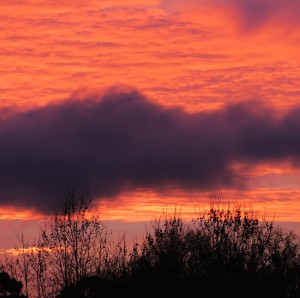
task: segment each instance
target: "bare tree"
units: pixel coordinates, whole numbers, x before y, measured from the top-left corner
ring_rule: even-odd
[[[49,252],[47,248],[41,238],[37,239],[39,240],[34,240],[32,249],[30,250],[29,259],[31,270],[31,288],[33,292],[37,295],[37,298],[44,298],[49,297],[48,276],[48,264]]]
[[[16,247],[16,250],[19,251],[18,257],[16,260],[17,267],[23,278],[24,284],[24,292],[26,297],[28,297],[29,293],[30,272],[30,270],[31,270],[29,257],[30,255],[29,253],[30,247],[29,243],[25,240],[23,232],[19,233],[17,231],[16,236],[18,241],[20,245],[20,248]]]
[[[61,213],[56,212],[54,216],[44,227],[41,234],[43,242],[43,246],[48,248],[49,252],[48,257],[48,269],[47,274],[51,284],[58,291],[64,287],[77,284],[81,278],[89,275],[98,274],[103,270],[104,258],[108,256],[107,249],[108,251],[110,233],[104,224],[100,221],[99,217],[91,208],[91,201],[87,193],[77,198],[74,191],[69,192],[65,201],[64,207]]]

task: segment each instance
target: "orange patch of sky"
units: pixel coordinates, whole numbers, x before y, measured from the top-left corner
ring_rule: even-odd
[[[207,15],[201,14],[201,18],[188,15],[178,15],[163,9],[157,1],[90,1],[62,1],[58,6],[52,1],[32,1],[6,1],[0,4],[1,18],[1,38],[2,42],[1,61],[2,78],[0,99],[2,106],[14,104],[23,106],[35,106],[54,101],[67,99],[71,92],[79,88],[101,88],[120,83],[136,86],[152,99],[166,105],[178,105],[190,110],[216,109],[226,102],[256,97],[265,99],[276,105],[289,106],[296,104],[294,92],[298,92],[299,70],[295,62],[298,56],[295,45],[291,43],[285,44],[275,41],[270,42],[262,33],[245,38],[238,37],[231,31],[232,25],[225,27],[216,10],[214,14]],[[284,105],[281,98],[285,99]]]
[[[236,171],[242,175],[253,176],[258,177],[256,176],[277,175],[298,175],[300,174],[300,170],[299,168],[295,168],[291,163],[292,162],[273,162],[266,164],[248,165],[242,164],[238,164],[232,165],[232,168]]]
[[[102,199],[99,201],[95,201],[95,207],[102,221],[125,221],[129,222],[142,221],[150,221],[161,215],[165,212],[172,213],[176,210],[186,219],[193,219],[199,211],[209,208],[211,202],[214,202],[214,196],[221,196],[223,205],[235,203],[244,205],[247,208],[252,208],[256,210],[264,210],[268,215],[275,216],[277,221],[299,221],[300,217],[300,207],[297,208],[300,197],[300,190],[296,189],[280,187],[269,188],[256,187],[242,190],[234,190],[230,189],[220,190],[220,192],[210,191],[203,192],[195,191],[186,192],[178,189],[167,190],[164,192],[145,190],[121,194],[118,198],[112,199]],[[48,217],[36,211],[23,209],[12,207],[2,206],[0,210],[0,220],[32,220],[43,221],[48,219]]]
[[[44,215],[37,211],[23,208],[20,208],[16,206],[0,206],[0,220],[8,220],[12,219],[17,220],[43,220],[47,217]]]
[[[111,200],[101,200],[97,206],[101,220],[128,221],[150,221],[160,217],[166,213],[171,214],[177,211],[183,219],[188,220],[195,219],[199,213],[209,209],[212,204],[221,202],[224,208],[231,206],[239,205],[243,208],[256,211],[260,218],[264,216],[269,220],[275,219],[276,222],[287,221],[299,221],[300,217],[300,208],[299,204],[300,194],[300,190],[295,189],[257,188],[256,189],[238,190],[224,190],[220,192],[202,192],[192,191],[188,193],[180,190],[175,190],[169,191],[165,197],[160,193],[144,190],[139,192],[122,194],[116,201]]]

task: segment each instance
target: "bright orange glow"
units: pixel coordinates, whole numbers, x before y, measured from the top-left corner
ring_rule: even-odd
[[[161,216],[166,212],[172,214],[175,210],[180,213],[183,219],[190,220],[196,217],[201,212],[209,209],[211,204],[215,202],[215,197],[221,197],[221,201],[224,206],[239,204],[244,208],[253,210],[260,216],[265,216],[268,220],[285,221],[299,221],[300,217],[300,207],[298,203],[300,198],[300,190],[278,189],[262,188],[253,190],[224,191],[215,193],[207,192],[192,192],[186,193],[178,190],[174,190],[165,197],[158,193],[147,191],[143,191],[136,193],[124,194],[116,200],[102,200],[98,206],[100,217],[103,220],[140,221],[150,221]]]
[[[45,215],[41,214],[38,212],[34,210],[30,210],[22,208],[19,208],[15,206],[4,206],[6,207],[1,206],[0,209],[0,220],[28,220],[42,220],[46,219]]]
[[[299,69],[298,65],[299,57],[297,34],[291,33],[278,36],[278,27],[271,23],[252,34],[237,34],[229,20],[233,22],[236,18],[232,11],[210,7],[209,14],[204,9],[195,9],[190,4],[190,9],[181,14],[176,14],[160,5],[160,1],[125,0],[121,1],[60,1],[58,6],[52,1],[30,0],[28,1],[2,1],[0,5],[1,17],[0,21],[2,46],[1,53],[1,74],[0,98],[1,106],[34,106],[68,98],[71,92],[77,89],[101,89],[111,85],[120,83],[136,86],[154,100],[166,105],[182,106],[189,110],[199,110],[214,109],[227,102],[248,99],[263,99],[283,108],[298,104]],[[277,35],[275,39],[270,31]]]
[[[299,175],[300,173],[300,169],[293,167],[290,162],[279,162],[281,163],[276,163],[262,164],[254,165],[236,164],[232,166],[233,169],[239,173],[243,175],[255,176],[278,175]]]
[[[42,250],[42,251],[46,252],[50,252],[49,253],[53,251],[54,250],[46,247],[41,248],[37,247],[32,246],[34,247],[27,247],[23,249],[24,248],[12,248],[5,250],[0,251],[0,255],[8,254],[12,256],[17,256],[21,254],[35,254]]]

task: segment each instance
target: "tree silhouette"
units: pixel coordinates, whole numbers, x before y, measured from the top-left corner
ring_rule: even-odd
[[[140,244],[136,243],[129,251],[125,237],[115,244],[111,243],[109,231],[91,210],[88,196],[75,197],[74,192],[69,192],[63,210],[55,214],[42,230],[39,240],[30,245],[21,236],[21,258],[17,259],[15,269],[10,261],[7,265],[7,270],[18,271],[24,281],[26,272],[30,297],[46,298],[57,297],[144,297],[188,297],[197,293],[197,297],[249,298],[254,297],[295,298],[300,296],[300,238],[295,233],[287,232],[275,227],[273,222],[258,218],[253,212],[249,212],[240,208],[218,208],[213,206],[190,223],[184,222],[176,211],[170,216],[154,221],[152,230],[146,231],[146,235]],[[27,250],[32,247],[32,252]]]
[[[16,235],[21,247],[17,249],[18,257],[12,260],[7,259],[5,268],[15,272],[26,285],[24,293],[30,297],[47,298],[56,297],[62,289],[78,284],[81,279],[87,276],[104,274],[109,264],[108,257],[110,250],[110,232],[91,208],[91,201],[87,193],[77,197],[74,191],[68,191],[62,210],[57,212],[42,228],[38,239],[31,244],[26,242],[22,233]]]
[[[232,297],[236,298],[261,297],[295,298],[300,296],[300,264],[299,237],[292,232],[286,233],[279,229],[274,227],[274,223],[264,220],[260,220],[251,212],[244,211],[240,208],[226,209],[212,207],[209,211],[201,215],[190,224],[184,222],[177,213],[162,220],[154,221],[153,230],[147,233],[141,245],[136,244],[127,256],[125,269],[107,277],[99,276],[85,277],[72,287],[66,287],[60,297],[187,297],[198,293],[196,297]]]
[[[87,193],[79,197],[75,197],[75,192],[71,191],[67,195],[62,212],[56,214],[46,225],[41,234],[43,244],[48,250],[47,259],[48,257],[48,271],[49,283],[54,287],[56,286],[58,290],[62,287],[66,287],[77,284],[81,278],[90,275],[100,274],[103,270],[105,260],[108,254],[107,250],[109,245],[108,240],[110,234],[106,227],[95,213],[93,213],[90,207],[91,201]]]

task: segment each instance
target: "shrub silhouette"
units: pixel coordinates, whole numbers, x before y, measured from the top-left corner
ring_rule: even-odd
[[[21,294],[22,286],[23,288],[22,282],[18,281],[15,279],[9,276],[9,274],[3,271],[1,271],[0,274],[0,297],[9,297],[13,298],[20,297],[26,297]]]

